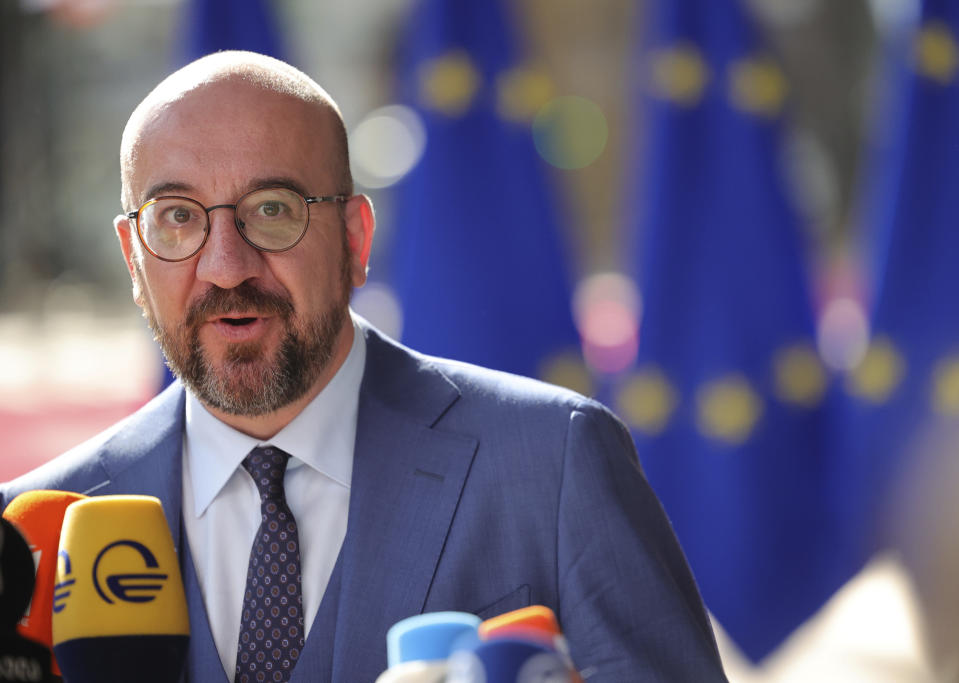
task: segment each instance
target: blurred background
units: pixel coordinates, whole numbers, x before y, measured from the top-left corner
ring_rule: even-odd
[[[611,406],[632,430],[644,468],[677,530],[716,624],[732,681],[959,681],[957,509],[951,494],[959,480],[953,434],[959,414],[959,318],[955,306],[959,156],[952,128],[959,119],[959,10],[946,0],[354,0],[348,4],[287,0],[0,0],[0,430],[7,445],[0,478],[16,476],[91,436],[150,399],[165,381],[162,361],[135,307],[110,221],[120,212],[118,146],[127,116],[152,87],[175,67],[217,48],[249,48],[284,58],[316,78],[339,104],[348,127],[356,188],[374,198],[378,223],[369,284],[354,296],[355,310],[412,347],[570,386]]]

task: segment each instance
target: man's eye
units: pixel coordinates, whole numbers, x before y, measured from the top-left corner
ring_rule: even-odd
[[[276,217],[281,215],[284,211],[284,205],[277,201],[263,202],[259,208],[259,213],[266,217]]]
[[[195,220],[194,213],[189,206],[174,206],[167,209],[162,213],[162,221],[169,225],[185,225]]]

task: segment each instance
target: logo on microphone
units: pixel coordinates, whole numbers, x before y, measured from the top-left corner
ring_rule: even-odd
[[[64,550],[58,551],[58,563],[62,564],[64,580],[56,583],[54,586],[53,603],[53,612],[58,613],[62,611],[66,606],[66,601],[71,594],[70,587],[74,585],[76,580],[72,576],[72,569],[69,554]]]
[[[110,573],[109,566],[121,564],[120,560],[105,562],[107,569],[101,572],[100,567],[103,560],[109,556],[113,560],[121,555],[127,561],[131,553],[120,549],[129,548],[136,552],[146,569],[158,569],[159,565],[153,553],[143,544],[133,540],[120,540],[106,546],[98,555],[93,566],[93,580],[95,589],[101,598],[109,604],[115,604],[111,596],[120,601],[134,603],[144,603],[152,601],[163,588],[169,574],[156,572]],[[129,567],[129,562],[123,561],[124,567]],[[106,574],[101,583],[101,573]]]

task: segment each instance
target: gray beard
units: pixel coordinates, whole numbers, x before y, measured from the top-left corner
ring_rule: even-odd
[[[298,324],[291,301],[283,296],[261,290],[246,282],[230,290],[214,287],[190,306],[185,323],[170,330],[160,325],[152,311],[144,305],[144,315],[172,371],[203,404],[228,414],[253,417],[272,413],[296,401],[307,393],[330,363],[338,336],[348,318],[350,284],[348,278],[341,281],[341,293],[329,308],[304,325]],[[229,346],[221,367],[217,367],[206,354],[199,340],[199,329],[209,316],[238,309],[274,315],[281,319],[285,329],[284,337],[272,357],[266,357],[261,342],[240,343]]]

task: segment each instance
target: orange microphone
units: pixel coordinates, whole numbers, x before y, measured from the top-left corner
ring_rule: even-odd
[[[477,628],[479,639],[484,642],[522,642],[542,646],[557,653],[562,659],[566,667],[565,675],[570,683],[582,683],[582,679],[576,671],[569,653],[569,648],[554,612],[548,607],[541,605],[533,605],[496,616],[482,622]]]
[[[562,635],[555,613],[548,607],[541,605],[533,605],[528,607],[515,610],[483,621],[478,627],[478,634],[481,640],[490,640],[494,638],[513,637],[530,637],[534,639],[547,641],[551,646],[556,636]]]
[[[52,674],[61,675],[52,651],[52,613],[56,590],[55,581],[57,566],[57,556],[63,519],[69,505],[88,497],[82,494],[64,491],[48,490],[36,490],[23,493],[13,499],[1,515],[16,526],[27,540],[36,568],[36,579],[31,602],[20,621],[17,629],[20,634],[44,645],[51,651]]]

